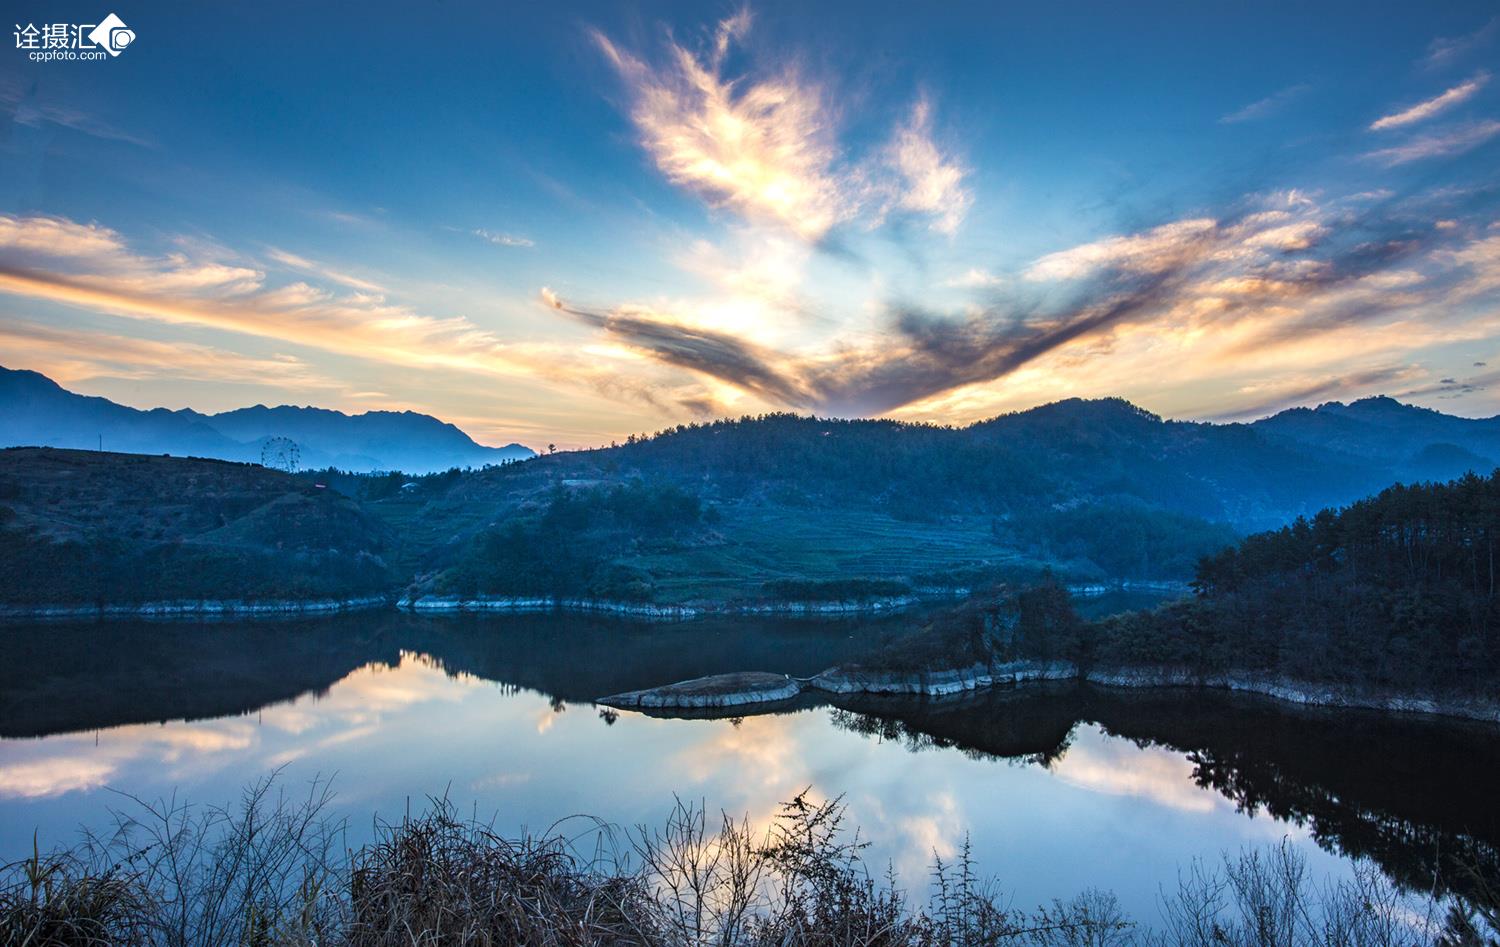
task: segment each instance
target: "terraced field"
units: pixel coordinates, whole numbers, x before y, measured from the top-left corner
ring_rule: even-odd
[[[765,582],[780,579],[820,581],[854,578],[908,579],[926,574],[978,568],[1038,568],[1042,565],[998,544],[991,535],[988,518],[953,519],[938,523],[912,523],[865,511],[800,509],[749,504],[725,506],[715,541],[682,549],[631,557],[623,563],[653,574],[661,599],[677,601],[758,597]]]

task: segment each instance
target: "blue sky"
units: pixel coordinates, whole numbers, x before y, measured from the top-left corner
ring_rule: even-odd
[[[1011,4],[673,4],[216,5],[157,3],[111,8],[137,35],[132,46],[106,61],[32,62],[21,48],[0,54],[0,364],[40,369],[72,388],[138,405],[219,409],[257,402],[423,410],[457,422],[483,440],[586,445],[696,417],[781,410],[963,422],[1064,397],[1120,394],[1169,417],[1238,418],[1299,404],[1385,392],[1463,415],[1494,414],[1500,354],[1500,22],[1493,4],[1073,5],[1065,11]],[[98,23],[107,9],[20,1],[16,23]]]

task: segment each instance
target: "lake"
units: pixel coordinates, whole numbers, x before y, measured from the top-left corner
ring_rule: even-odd
[[[843,794],[879,869],[890,863],[908,888],[925,889],[934,852],[948,859],[971,837],[978,863],[1022,906],[1096,887],[1113,890],[1134,917],[1154,921],[1158,891],[1193,860],[1287,839],[1307,855],[1315,876],[1346,876],[1353,858],[1367,858],[1405,885],[1429,886],[1436,852],[1495,864],[1500,822],[1493,796],[1500,751],[1495,728],[1453,721],[1304,709],[1246,696],[1050,685],[1003,690],[958,700],[850,699],[735,719],[672,719],[604,711],[591,702],[611,693],[737,669],[807,674],[854,656],[880,636],[910,625],[911,615],[846,621],[729,618],[664,624],[557,615],[423,617],[373,613],[287,622],[47,624],[0,628],[0,860],[28,855],[35,831],[43,847],[75,841],[79,825],[104,826],[108,807],[171,795],[202,803],[229,803],[243,785],[281,767],[281,781],[299,792],[315,776],[331,777],[353,842],[368,834],[372,815],[393,819],[441,794],[509,832],[546,829],[562,817],[586,813],[622,826],[659,823],[677,795],[766,824],[778,804],[810,786],[817,795]]]

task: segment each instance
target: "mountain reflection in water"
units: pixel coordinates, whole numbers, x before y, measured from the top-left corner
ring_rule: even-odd
[[[527,814],[570,803],[602,815],[627,778],[661,796],[756,780],[777,793],[812,778],[827,792],[860,792],[858,762],[877,752],[890,772],[926,792],[917,807],[867,786],[868,806],[881,806],[915,856],[903,867],[920,872],[932,850],[943,852],[975,817],[926,761],[958,755],[977,764],[961,771],[977,799],[1031,807],[1039,824],[1072,815],[1044,811],[1057,790],[1013,784],[1006,762],[1098,796],[1130,797],[1185,814],[1226,819],[1272,816],[1281,827],[1259,837],[1298,832],[1339,857],[1368,857],[1403,885],[1425,890],[1438,878],[1461,886],[1460,862],[1496,875],[1500,823],[1493,796],[1500,749],[1495,728],[1461,722],[1293,707],[1262,698],[1186,691],[1128,691],[1066,685],[1033,686],[944,701],[849,698],[732,724],[605,717],[586,730],[564,710],[609,694],[706,674],[751,669],[806,675],[859,654],[874,638],[910,624],[911,616],[841,621],[728,619],[657,625],[575,616],[418,617],[384,613],[285,623],[142,623],[66,624],[7,628],[0,636],[0,819],[11,849],[36,823],[94,822],[105,804],[96,790],[158,791],[133,784],[173,767],[191,782],[194,757],[219,759],[214,789],[253,779],[275,764],[340,767],[352,804],[419,796],[464,777],[478,748],[492,747],[509,765],[467,780],[464,792],[523,801]],[[1096,813],[1095,833],[1137,819],[1135,848],[1152,838],[1143,809],[1125,807],[1119,816]],[[568,756],[547,758],[536,741],[568,717]],[[108,755],[103,744],[134,741],[137,770]],[[571,768],[544,788],[536,768]],[[323,733],[317,721],[341,713],[342,731]],[[277,741],[260,732],[250,713],[276,724]],[[1168,831],[1189,832],[1181,815],[1159,822]],[[1017,840],[983,838],[976,827],[976,848]],[[746,796],[746,806],[767,807],[772,800]],[[1175,839],[1173,851],[1192,850],[1191,839]],[[902,763],[880,745],[899,743]],[[733,809],[736,799],[707,798]],[[1023,865],[1026,851],[1004,856]]]

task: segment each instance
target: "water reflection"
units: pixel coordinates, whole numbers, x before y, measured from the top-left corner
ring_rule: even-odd
[[[1204,810],[1213,800],[1193,789],[1207,789],[1245,815],[1268,814],[1280,822],[1305,828],[1318,844],[1332,851],[1373,859],[1395,880],[1418,891],[1463,880],[1466,869],[1478,867],[1491,877],[1500,876],[1500,808],[1495,805],[1494,774],[1500,773],[1500,734],[1490,725],[1359,712],[1294,707],[1264,698],[1208,692],[1138,691],[1056,685],[991,693],[966,700],[942,702],[865,701],[834,713],[835,724],[877,739],[898,740],[910,750],[953,749],[974,757],[1032,761],[1069,780],[1108,792],[1140,795],[1183,810]],[[1081,758],[1073,742],[1086,722],[1121,740]]]
[[[657,820],[676,792],[766,822],[780,801],[811,785],[816,794],[844,793],[876,852],[908,879],[924,878],[934,852],[949,858],[971,831],[984,868],[1010,881],[1020,901],[1067,895],[1091,884],[1116,889],[1136,914],[1151,915],[1157,887],[1190,858],[1290,836],[1310,852],[1321,872],[1340,873],[1343,855],[1370,857],[1403,883],[1427,886],[1442,856],[1459,854],[1493,869],[1500,824],[1491,795],[1500,749],[1493,729],[1367,714],[1321,713],[1243,697],[1056,687],[1001,691],[961,701],[852,700],[736,720],[678,720],[601,712],[590,701],[606,694],[703,674],[751,668],[807,674],[847,658],[906,618],[854,622],[722,621],[661,626],[552,616],[437,618],[379,615],[271,625],[68,625],[8,629],[0,644],[0,858],[29,849],[32,829],[60,841],[80,822],[99,823],[112,788],[152,798],[175,791],[212,803],[230,799],[241,784],[279,766],[295,781],[335,773],[340,803],[350,815],[392,814],[428,793],[446,793],[511,828],[547,826],[561,816],[586,811],[624,825]]]
[[[269,623],[95,623],[13,627],[0,634],[0,737],[35,736],[124,724],[241,714],[306,693],[322,694],[353,671],[366,666],[396,666],[408,654],[456,677],[467,675],[539,692],[564,701],[590,701],[608,694],[705,674],[765,668],[806,676],[853,656],[877,639],[909,625],[912,615],[842,621],[720,619],[656,625],[589,617],[541,615],[428,617],[374,613],[308,621]]]

